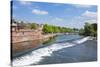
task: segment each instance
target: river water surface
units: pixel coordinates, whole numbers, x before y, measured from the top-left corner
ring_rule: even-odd
[[[28,65],[34,65],[49,64],[53,64],[62,63],[66,63],[81,62],[96,61],[97,59],[97,41],[95,40],[90,40],[90,38],[88,37],[84,37],[77,35],[61,35],[57,36],[46,43],[41,44],[43,43],[40,44],[43,45],[43,46],[37,49],[27,52],[27,53],[20,56],[18,56],[15,58],[13,58],[12,63],[13,66],[17,66]]]

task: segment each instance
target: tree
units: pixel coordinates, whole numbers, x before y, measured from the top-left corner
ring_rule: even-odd
[[[95,23],[91,24],[87,23],[85,23],[84,29],[80,29],[80,30],[79,34],[87,36],[92,36],[97,37],[97,24]]]
[[[79,31],[80,36],[81,35],[84,35],[84,29],[82,27]]]
[[[92,26],[88,23],[85,23],[84,29],[85,31],[84,32],[86,36],[89,36],[90,35]]]
[[[37,24],[33,23],[31,24],[30,25],[31,30],[32,29],[36,29],[36,25]]]
[[[45,24],[44,23],[42,31],[45,33],[63,33],[70,32],[74,32],[74,30],[70,28],[62,27],[56,26]]]
[[[93,36],[97,37],[97,25],[98,24],[94,23],[92,25],[91,23],[92,29],[92,33],[91,31],[92,35]]]

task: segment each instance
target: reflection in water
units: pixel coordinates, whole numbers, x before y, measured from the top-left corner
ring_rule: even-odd
[[[82,38],[81,36],[77,35],[61,35],[63,36],[58,36],[56,37],[52,40],[42,45],[44,45],[44,46],[39,48],[40,49],[32,50],[31,52],[24,55],[13,60],[13,64],[14,66],[27,65],[35,65],[44,64],[48,64],[63,63],[68,63],[77,62],[92,61],[96,61],[97,59],[97,42],[92,40],[88,40],[88,37]],[[48,46],[45,46],[46,44]]]

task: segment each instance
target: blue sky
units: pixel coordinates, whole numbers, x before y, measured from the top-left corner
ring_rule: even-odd
[[[60,26],[75,28],[81,28],[83,27],[85,22],[96,23],[97,21],[97,6],[93,5],[85,5],[69,4],[53,3],[40,2],[22,1],[13,1],[13,4],[12,9],[13,7],[12,11],[13,10],[12,14],[14,19],[19,20],[25,21],[27,22],[31,22],[31,23],[33,22],[41,24],[48,24]]]

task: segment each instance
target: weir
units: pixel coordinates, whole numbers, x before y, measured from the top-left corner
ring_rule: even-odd
[[[28,65],[35,64],[39,63],[43,58],[44,60],[44,56],[51,56],[54,51],[56,51],[66,48],[75,46],[75,45],[83,43],[89,39],[89,37],[84,37],[84,38],[77,40],[71,41],[73,42],[59,43],[55,43],[51,45],[38,49],[33,51],[29,54],[27,54],[21,57],[19,57],[13,60],[12,63],[13,66],[19,66]]]

